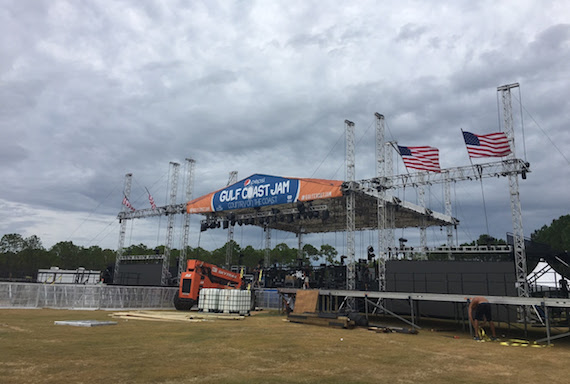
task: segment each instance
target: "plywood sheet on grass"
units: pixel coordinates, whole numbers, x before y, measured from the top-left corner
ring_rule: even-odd
[[[318,298],[319,294],[319,290],[298,290],[296,294],[294,310],[293,312],[295,313],[316,312]]]

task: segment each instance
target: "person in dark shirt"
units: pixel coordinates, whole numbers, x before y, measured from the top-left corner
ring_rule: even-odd
[[[496,339],[496,333],[494,324],[492,320],[491,311],[491,306],[487,299],[483,297],[475,297],[471,299],[468,309],[469,319],[475,330],[475,339],[478,340],[480,339],[480,335],[479,330],[480,326],[479,321],[487,321],[491,329],[492,335],[492,339]]]

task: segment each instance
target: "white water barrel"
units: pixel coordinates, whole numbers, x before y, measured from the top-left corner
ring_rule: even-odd
[[[204,288],[200,290],[199,302],[198,305],[199,310],[206,312],[215,312],[219,310],[219,299],[221,290],[212,288]]]
[[[220,297],[220,305],[219,309],[225,313],[231,313],[248,314],[250,310],[251,302],[251,291],[243,290],[235,290],[229,289],[227,290],[221,290]]]

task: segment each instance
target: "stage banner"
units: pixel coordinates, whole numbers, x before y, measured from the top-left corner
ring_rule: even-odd
[[[232,210],[282,204],[295,202],[297,200],[299,188],[299,180],[266,175],[258,175],[256,174],[214,193],[212,201],[213,210],[217,211]]]
[[[341,187],[342,182],[334,180],[288,178],[268,175],[255,174],[230,186],[208,194],[193,200],[187,203],[187,213],[203,213],[252,208],[265,206],[317,200],[342,196]]]

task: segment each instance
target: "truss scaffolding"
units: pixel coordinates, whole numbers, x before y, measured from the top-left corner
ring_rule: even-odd
[[[460,181],[479,180],[485,178],[508,177],[513,228],[518,295],[524,298],[529,295],[526,277],[526,261],[518,180],[519,174],[524,180],[530,171],[529,163],[517,158],[515,154],[513,121],[510,90],[520,85],[511,84],[496,88],[501,95],[505,131],[511,146],[511,154],[506,158],[491,162],[444,169],[439,172],[417,172],[393,175],[392,154],[389,149],[394,143],[386,142],[384,135],[384,116],[376,112],[376,176],[369,179],[355,180],[355,123],[345,119],[346,147],[346,176],[341,188],[343,196],[332,198],[317,198],[312,201],[207,212],[201,223],[201,230],[224,227],[228,229],[228,243],[233,239],[233,229],[235,225],[253,225],[261,227],[265,232],[265,266],[269,266],[269,253],[272,229],[296,233],[299,240],[299,252],[301,252],[302,234],[310,233],[345,231],[347,243],[347,271],[346,290],[355,290],[355,230],[378,230],[377,252],[379,259],[380,291],[385,290],[385,260],[394,248],[394,229],[413,227],[420,228],[420,251],[424,258],[432,250],[427,247],[426,228],[432,226],[446,227],[447,237],[447,247],[439,247],[438,252],[455,252],[461,248],[453,246],[453,229],[459,222],[452,214],[450,184]],[[186,214],[186,204],[176,204],[175,198],[177,171],[176,165],[172,172],[171,200],[169,205],[150,210],[128,211],[125,206],[118,216],[121,223],[121,228],[115,273],[117,277],[124,244],[125,220],[163,215],[169,217],[167,244],[163,261],[166,269],[172,237],[173,218],[175,214]],[[425,206],[425,187],[435,184],[443,184],[445,213],[435,212]],[[404,201],[393,195],[393,189],[415,187],[418,192],[418,205]],[[130,194],[130,173],[125,179],[125,198]],[[236,183],[237,173],[231,172],[228,185]],[[194,161],[190,160],[190,173],[187,180],[193,180]],[[226,267],[231,263],[231,249],[226,250]],[[186,198],[188,202],[192,194],[189,181]],[[186,231],[184,245],[188,242]]]

